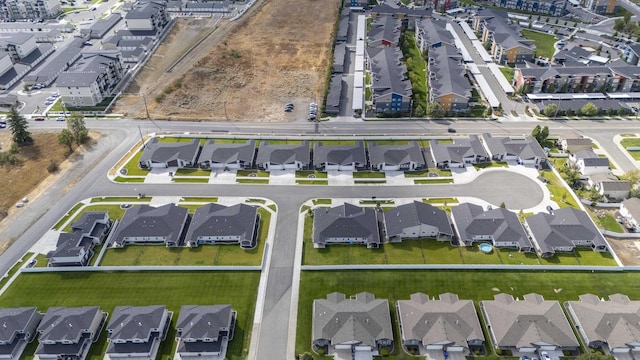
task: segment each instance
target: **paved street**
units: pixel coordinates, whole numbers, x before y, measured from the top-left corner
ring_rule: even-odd
[[[192,133],[216,131],[243,134],[289,134],[293,136],[313,133],[313,125],[304,123],[281,124],[251,123],[190,123],[113,120],[89,121],[87,126],[92,129],[103,129],[105,134],[97,146],[85,155],[60,182],[22,209],[12,209],[12,214],[3,222],[2,239],[17,239],[13,246],[0,256],[0,271],[5,272],[69,209],[80,200],[95,196],[135,196],[143,185],[146,195],[181,196],[221,196],[268,197],[278,204],[278,214],[261,322],[254,330],[259,339],[257,354],[269,353],[276,359],[289,359],[293,354],[287,352],[287,339],[291,317],[292,291],[297,222],[300,207],[304,201],[315,197],[352,198],[381,198],[460,197],[476,197],[496,205],[503,201],[512,209],[533,207],[542,201],[544,194],[536,182],[517,173],[498,171],[482,172],[475,181],[465,184],[454,184],[403,186],[299,186],[269,185],[267,190],[262,185],[240,184],[225,185],[191,184],[118,184],[107,181],[106,172],[139,138],[138,124],[143,134],[159,131],[187,131]],[[341,123],[334,121],[320,124],[320,134],[377,134],[391,137],[401,134],[429,135],[446,133],[449,122],[399,122]],[[637,132],[637,121],[583,121],[548,123],[554,134],[576,133],[592,136],[626,170],[634,166],[617,148],[611,139],[615,133]],[[490,132],[497,135],[510,134],[529,134],[535,123],[459,122],[454,125],[460,134],[475,134]],[[60,127],[52,121],[34,124],[33,129],[48,129]],[[106,130],[116,128],[131,130]]]

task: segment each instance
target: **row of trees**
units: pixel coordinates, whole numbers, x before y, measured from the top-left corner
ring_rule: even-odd
[[[560,110],[556,103],[551,103],[545,106],[542,111],[543,114],[548,117],[563,116],[592,116],[603,115],[605,114],[610,116],[617,115],[626,115],[631,114],[631,110],[624,108],[616,109],[612,108],[605,111],[597,106],[591,102],[586,103],[586,104],[576,111],[571,109]]]

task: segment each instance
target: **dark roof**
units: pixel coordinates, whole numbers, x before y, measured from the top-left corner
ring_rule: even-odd
[[[367,48],[367,50],[371,65],[372,77],[372,86],[374,93],[374,98],[392,93],[407,97],[412,96],[412,89],[411,84],[407,77],[407,71],[406,67],[402,62],[402,51],[397,47],[380,46],[382,47]]]
[[[205,142],[198,160],[200,164],[205,161],[210,161],[213,163],[220,163],[225,164],[232,163],[237,161],[245,163],[252,163],[255,152],[255,140],[247,140],[247,142],[243,144],[216,143],[215,140],[210,139]]]
[[[141,340],[147,342],[153,340],[152,336],[155,332],[155,337],[159,336],[165,323],[167,310],[165,305],[154,305],[150,306],[115,306],[113,313],[107,326],[108,336],[111,341],[128,341]]]
[[[608,158],[604,157],[604,158],[599,157],[596,153],[590,150],[581,150],[572,155],[578,160],[582,160],[586,166],[596,166],[609,167],[609,162]]]
[[[327,299],[315,299],[313,305],[312,341],[329,340],[333,344],[356,342],[377,349],[377,340],[385,339],[393,340],[393,334],[389,306],[387,299],[375,299],[374,294],[364,292],[358,294],[353,298],[347,299],[343,293],[334,293],[328,294]]]
[[[370,25],[370,29],[367,34],[368,41],[371,43],[385,40],[394,45],[398,45],[399,43],[401,32],[401,20],[390,16],[384,15],[373,19]]]
[[[532,136],[518,137],[493,137],[487,133],[483,133],[483,139],[492,156],[499,154],[508,154],[518,156],[520,159],[527,160],[535,158],[546,159],[546,154],[537,141]]]
[[[49,307],[38,327],[39,339],[40,343],[52,341],[58,343],[66,342],[77,343],[83,334],[100,330],[96,328],[99,324],[94,323],[97,317],[102,314],[98,306],[86,306],[82,307],[67,308],[65,307]]]
[[[383,164],[394,165],[399,165],[406,164],[410,162],[413,162],[420,166],[424,166],[425,162],[420,148],[417,142],[412,141],[405,145],[379,145],[375,142],[368,142],[367,144],[370,162],[374,166]]]
[[[367,164],[366,156],[363,142],[357,141],[354,145],[338,146],[332,145],[324,146],[322,142],[316,142],[314,145],[314,161],[316,165],[325,164],[349,165],[353,163]]]
[[[230,206],[226,206],[214,203],[210,203],[196,209],[185,237],[185,241],[197,242],[199,237],[217,236],[234,237],[239,237],[238,243],[249,241],[252,242],[255,236],[257,218],[257,209],[253,206],[242,203]]]
[[[13,342],[18,334],[32,333],[40,320],[43,316],[42,314],[38,313],[36,307],[21,307],[17,308],[4,308],[0,309],[0,330],[0,342],[10,343]],[[34,329],[29,329],[28,326],[34,326]],[[35,317],[38,321],[32,321]]]
[[[485,211],[482,206],[468,203],[463,203],[456,206],[452,207],[451,212],[460,239],[464,241],[469,241],[477,236],[492,236],[494,243],[500,242],[513,241],[518,242],[520,248],[532,248],[531,242],[525,232],[523,227],[516,214],[504,208],[498,208]]]
[[[454,94],[467,99],[471,97],[471,93],[472,87],[469,82],[469,79],[465,76],[467,72],[462,60],[462,57],[454,46],[444,44],[444,45],[429,49],[430,92],[436,97]]]
[[[161,163],[179,159],[192,161],[195,157],[199,148],[199,139],[193,139],[189,142],[160,142],[158,138],[155,137],[145,145],[143,152],[139,160],[141,162],[152,161],[150,162]]]
[[[307,165],[310,161],[310,150],[308,141],[304,141],[299,144],[284,145],[282,144],[271,144],[267,141],[261,141],[258,150],[256,160],[256,164],[264,164],[266,163],[283,165],[284,164],[292,164],[297,161]]]
[[[422,225],[427,225],[437,227],[439,233],[452,236],[453,232],[451,226],[448,215],[445,211],[426,203],[417,201],[395,207],[384,213],[384,218],[387,236],[391,237],[402,233],[405,228]]]
[[[180,207],[174,204],[167,204],[156,208],[149,205],[143,204],[130,207],[125,213],[111,238],[113,242],[122,245],[127,241],[127,238],[150,237],[157,236],[166,238],[165,242],[178,243],[181,231],[187,219],[188,211],[186,208]]]
[[[375,210],[371,208],[362,208],[345,202],[343,205],[331,208],[317,208],[314,210],[313,229],[313,243],[324,244],[328,238],[366,238],[367,245],[380,243],[380,238]]]
[[[370,10],[371,14],[388,15],[395,15],[400,14],[404,15],[408,17],[418,17],[422,18],[431,16],[433,12],[432,8],[419,7],[409,8],[405,6],[393,7],[385,3],[381,3],[383,4],[377,5]]]
[[[223,335],[229,331],[232,324],[233,312],[231,305],[225,304],[221,305],[200,306],[196,305],[183,305],[180,310],[180,314],[176,323],[177,337],[191,341],[201,341],[207,339],[213,339],[213,341],[221,341]]]
[[[596,246],[606,246],[606,241],[594,224],[587,213],[570,207],[553,210],[553,214],[544,213],[540,213],[530,216],[525,219],[530,232],[533,238],[537,243],[541,253],[554,253],[554,247],[573,247],[577,241],[587,241]]]
[[[454,142],[450,144],[444,144],[436,140],[431,141],[430,144],[431,150],[436,164],[444,162],[455,163],[463,163],[465,158],[478,156],[488,158],[488,155],[477,136],[473,135],[467,139],[463,138],[457,138],[453,140]]]

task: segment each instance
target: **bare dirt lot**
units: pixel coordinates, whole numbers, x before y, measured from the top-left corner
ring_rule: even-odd
[[[608,237],[607,236],[607,240],[613,249],[613,250],[620,259],[623,264],[627,266],[635,266],[640,265],[640,240],[636,239],[616,239]]]
[[[320,102],[324,92],[334,30],[338,12],[338,0],[301,0],[294,3],[287,0],[258,0],[256,4],[238,21],[180,18],[171,32],[127,90],[128,95],[119,100],[113,111],[137,118],[146,118],[143,94],[151,117],[162,119],[251,121],[293,121],[293,115],[284,112],[283,105],[290,102],[302,107],[311,101]],[[193,50],[170,72],[165,71],[191,46],[204,37],[204,41]],[[215,31],[208,35],[215,26]]]

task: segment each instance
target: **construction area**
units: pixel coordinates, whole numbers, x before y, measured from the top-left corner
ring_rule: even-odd
[[[179,18],[173,28],[119,100],[112,111],[129,117],[173,120],[258,121],[266,122],[293,121],[299,117],[297,112],[284,112],[284,104],[292,103],[302,110],[311,102],[322,102],[327,80],[327,71],[331,61],[333,40],[339,9],[339,0],[314,1],[259,0],[239,19],[234,21],[190,18]]]

